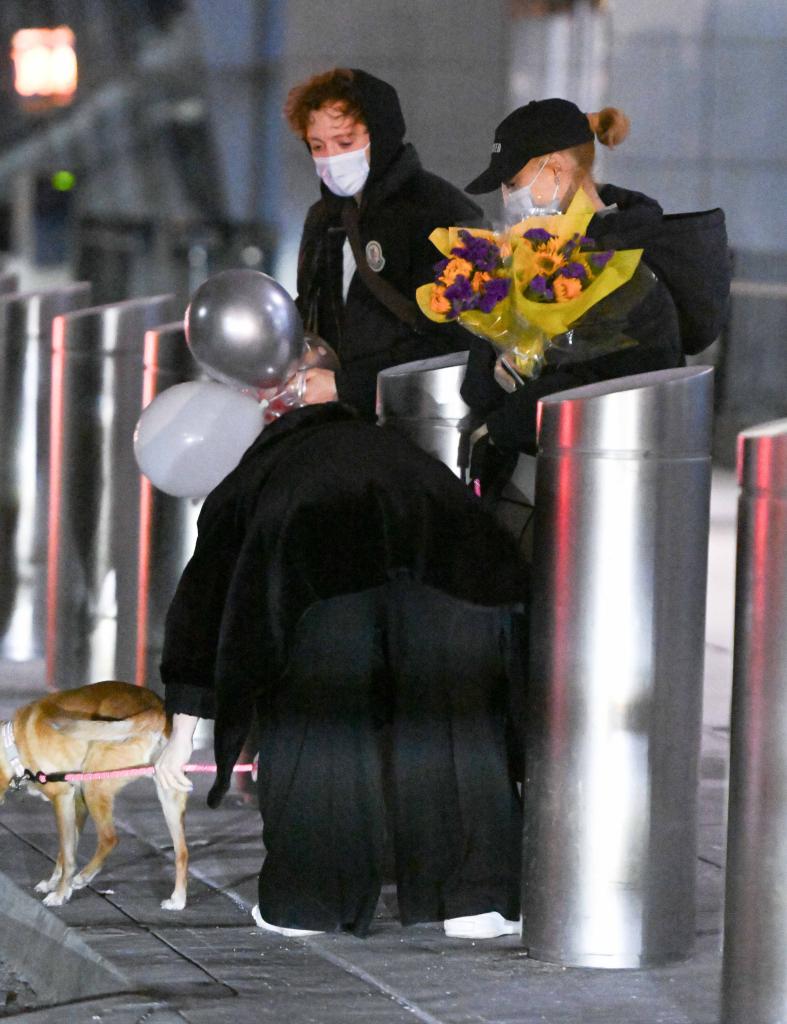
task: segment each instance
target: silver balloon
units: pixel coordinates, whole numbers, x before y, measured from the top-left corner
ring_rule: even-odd
[[[297,369],[304,344],[303,325],[295,304],[285,289],[268,275],[249,269],[231,269],[210,277],[195,292],[185,314],[186,339],[197,362],[211,377],[235,387],[268,388],[282,383]]]

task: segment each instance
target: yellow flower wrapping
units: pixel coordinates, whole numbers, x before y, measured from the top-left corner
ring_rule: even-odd
[[[471,331],[484,337],[497,345],[512,326],[510,296],[499,303],[493,312],[487,314],[477,311],[470,311],[460,314],[459,321]],[[455,227],[433,229],[428,240],[447,258],[451,258],[453,248],[462,246],[463,241],[459,233],[465,231],[476,237],[481,237],[500,245],[500,237],[493,231],[484,229]],[[432,308],[432,297],[437,284],[429,282],[416,289],[416,301],[422,313],[429,319],[438,323],[454,322],[457,318],[438,312]]]
[[[537,269],[534,265],[533,250],[523,235],[531,229],[541,228],[558,237],[554,247],[562,246],[575,235],[583,236],[595,211],[586,193],[579,189],[564,214],[527,218],[510,228],[506,239],[486,229],[452,227],[435,229],[428,238],[445,257],[451,258],[453,249],[462,245],[460,230],[489,240],[504,248],[511,247],[513,286],[508,295],[492,312],[466,311],[455,317],[437,311],[431,306],[436,283],[423,284],[416,290],[416,301],[423,314],[433,322],[446,323],[456,320],[473,333],[487,339],[499,349],[510,351],[517,369],[526,376],[533,375],[537,370],[550,339],[563,333],[594,305],[630,280],[641,259],[642,249],[616,251],[592,283],[575,298],[562,302],[540,302],[525,298],[523,293]]]
[[[513,300],[516,311],[530,323],[535,325],[551,338],[565,331],[593,306],[631,279],[639,263],[643,250],[619,250],[613,255],[597,278],[575,298],[564,302],[553,302],[545,303],[527,299],[522,292],[529,281],[519,278],[517,262],[521,249],[514,252],[515,287],[513,291]]]

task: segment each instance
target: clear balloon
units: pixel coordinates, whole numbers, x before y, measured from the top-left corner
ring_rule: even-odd
[[[299,364],[299,369],[315,367],[328,369],[335,372],[340,366],[340,361],[334,349],[318,336],[310,332],[305,332],[303,352]]]
[[[312,368],[321,368],[336,371],[341,366],[336,351],[321,338],[310,332],[305,332],[303,350],[296,370],[292,378],[280,385],[267,389],[260,389],[255,393],[263,404],[265,425],[270,423],[292,409],[301,407],[304,403],[302,390],[304,382],[302,372]]]
[[[158,489],[173,496],[203,498],[237,465],[245,451],[258,436],[264,425],[263,409],[255,398],[214,381],[193,381],[176,385],[160,393],[143,411],[134,433],[134,451],[140,470]]]
[[[185,314],[185,330],[187,342],[197,362],[213,378],[235,387],[269,388],[281,384],[297,369],[304,344],[303,324],[293,300],[284,288],[268,275],[249,269],[231,269],[210,277],[194,293]]]

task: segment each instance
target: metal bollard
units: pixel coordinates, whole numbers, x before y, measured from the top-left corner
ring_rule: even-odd
[[[45,631],[47,514],[49,454],[49,411],[51,380],[51,330],[53,317],[88,304],[91,286],[83,282],[62,287],[26,293],[0,295],[0,514],[0,657],[20,661],[44,656]]]
[[[135,682],[161,692],[159,666],[162,652],[165,616],[181,574],[193,550],[196,539],[196,523],[202,500],[172,497],[154,488],[146,477],[140,476],[140,518]],[[167,387],[201,376],[201,372],[186,343],[183,322],[161,325],[146,332],[144,354],[143,408]]]
[[[95,307],[56,318],[53,325],[52,414],[47,601],[47,680],[51,687],[66,688],[103,679],[135,679],[140,476],[133,453],[133,433],[142,405],[144,331],[173,318],[174,297],[166,295]]]
[[[707,554],[711,468],[712,368],[698,367],[653,372],[565,391],[541,400],[536,486],[531,651],[524,791],[523,942],[534,959],[575,966],[627,969],[661,964],[689,956],[694,940],[697,777],[701,723]]]
[[[722,1024],[785,1024],[787,1020],[787,730],[787,418],[745,431],[738,435],[738,477],[741,490],[739,498],[729,804],[722,998]]]
[[[378,376],[377,414],[379,423],[390,425],[407,436],[417,445],[442,462],[463,480],[467,464],[465,421],[471,411],[461,398],[460,389],[465,374],[468,352],[458,352],[443,356],[396,365],[380,372]]]

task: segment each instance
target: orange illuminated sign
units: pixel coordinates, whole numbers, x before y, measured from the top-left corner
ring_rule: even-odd
[[[53,29],[31,28],[17,31],[12,38],[12,49],[11,54],[15,71],[14,85],[17,93],[28,100],[43,99],[58,104],[66,104],[72,99],[77,87],[77,62],[74,32],[65,25]]]

